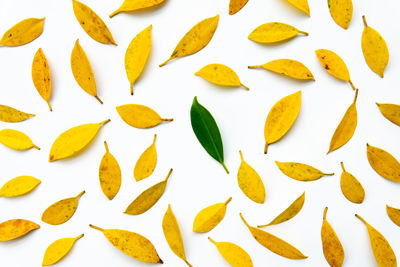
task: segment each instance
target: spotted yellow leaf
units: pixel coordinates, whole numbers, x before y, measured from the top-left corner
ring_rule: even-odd
[[[352,87],[354,91],[356,89],[350,78],[350,75],[347,67],[345,63],[337,54],[332,51],[325,49],[319,49],[315,51],[318,59],[320,63],[324,68],[327,72],[338,79],[345,81],[350,83],[351,87]]]
[[[45,18],[40,19],[34,18],[30,18],[23,20],[18,23],[5,32],[3,36],[0,40],[0,46],[10,46],[12,47],[24,45],[31,42],[37,38],[41,35],[43,31],[43,27]]]
[[[392,221],[394,223],[400,227],[400,209],[394,208],[387,205],[386,206],[386,210],[389,217]]]
[[[232,15],[237,13],[238,12],[247,4],[248,0],[230,0],[229,7],[229,15]]]
[[[186,56],[191,55],[203,49],[211,40],[216,30],[218,24],[219,18],[219,14],[217,16],[205,19],[206,20],[201,21],[197,24],[188,32],[185,35],[180,41],[172,53],[169,59],[168,59],[163,63],[158,66],[162,67],[170,61],[174,59]]]
[[[5,197],[15,197],[24,195],[29,193],[37,187],[41,182],[40,180],[34,177],[30,176],[19,176],[5,183],[0,189],[0,196]]]
[[[124,213],[126,214],[133,215],[139,215],[145,212],[155,205],[159,199],[160,199],[164,192],[165,191],[168,180],[172,172],[171,168],[166,178],[162,181],[152,186],[144,191],[138,196],[131,203],[127,208]]]
[[[363,202],[365,197],[365,193],[364,189],[359,181],[350,173],[346,171],[343,162],[340,162],[343,171],[341,177],[340,184],[343,195],[350,201],[354,203],[359,204]]]
[[[339,124],[336,129],[331,139],[330,145],[327,154],[341,147],[347,143],[353,136],[356,129],[358,117],[357,115],[356,102],[358,94],[358,88],[355,93],[354,99],[352,103],[347,110]]]
[[[287,176],[293,179],[300,181],[312,181],[317,180],[324,176],[330,176],[335,174],[333,173],[325,173],[309,165],[301,163],[293,162],[281,162],[275,161],[276,164],[281,171]]]
[[[240,212],[240,216],[244,223],[247,227],[257,242],[274,253],[283,257],[291,259],[303,259],[308,258],[303,253],[293,246],[285,241],[267,232],[262,230],[255,227],[250,226],[243,217]]]
[[[400,126],[400,105],[392,104],[384,104],[376,103],[379,109],[383,116],[393,123],[399,126]]]
[[[39,229],[40,227],[39,225],[35,223],[28,220],[22,219],[13,219],[0,223],[0,242],[12,240],[23,236],[36,229]]]
[[[229,242],[217,242],[212,239],[209,236],[208,238],[217,248],[219,252],[223,257],[231,266],[236,267],[253,267],[253,263],[248,253],[243,249],[237,245],[233,243]]]
[[[211,231],[214,228],[221,222],[225,215],[226,211],[227,204],[232,200],[231,196],[226,202],[222,203],[218,203],[207,207],[200,211],[196,216],[193,223],[193,232],[195,232],[202,233]]]
[[[353,7],[352,0],[328,0],[328,5],[331,16],[337,25],[341,26],[342,28],[347,29],[349,25],[352,18],[353,11]]]
[[[144,151],[137,161],[134,168],[134,177],[136,181],[139,181],[144,179],[150,176],[153,172],[156,166],[157,160],[157,154],[155,142],[156,140],[156,135],[154,135],[153,143]]]
[[[381,35],[374,29],[368,26],[368,25],[364,15],[363,19],[365,27],[362,36],[361,42],[363,54],[367,64],[372,71],[376,73],[383,78],[384,76],[384,71],[388,63],[389,59],[389,53],[387,45],[385,41]]]
[[[301,34],[308,36],[308,33],[300,30],[290,25],[284,23],[278,22],[269,22],[271,23],[266,23],[259,26],[251,32],[248,38],[253,41],[264,44],[268,44],[281,42],[289,40],[295,37],[296,35]]]
[[[151,32],[152,28],[152,25],[150,25],[134,37],[127,49],[125,55],[125,66],[126,72],[130,85],[131,95],[133,95],[133,86],[134,84],[141,74],[146,64],[150,53],[152,40]]]
[[[371,166],[378,174],[387,179],[396,182],[400,182],[400,164],[398,160],[385,150],[367,144],[367,154],[368,160]]]
[[[241,82],[237,74],[230,68],[222,64],[217,64],[213,63],[215,64],[210,64],[205,66],[195,73],[195,75],[197,75],[212,83],[223,86],[231,86],[236,87],[241,86],[248,90],[249,90],[249,88],[241,83]]]
[[[108,16],[111,18],[116,15],[122,12],[129,12],[141,10],[150,8],[155,7],[163,3],[166,0],[124,0],[124,1],[120,7],[115,11],[111,14]]]
[[[241,159],[241,164],[239,168],[237,176],[238,184],[243,193],[250,199],[257,203],[263,204],[265,200],[265,188],[262,180],[258,173],[244,160],[243,156],[242,151],[239,151]]]
[[[83,29],[90,37],[98,42],[105,44],[110,44],[117,45],[114,40],[111,33],[108,28],[104,22],[91,8],[84,4],[76,0],[72,0],[73,6],[73,10],[76,18]]]
[[[168,208],[163,218],[162,223],[162,227],[164,235],[168,244],[170,248],[174,253],[176,255],[184,261],[188,266],[192,267],[192,265],[188,262],[186,258],[184,245],[179,225],[175,216],[171,208],[171,205],[168,205]]]
[[[355,216],[362,221],[365,225],[367,229],[369,235],[371,246],[376,262],[379,267],[397,267],[397,261],[396,256],[388,241],[386,239],[381,233],[369,224],[360,216],[357,213]]]
[[[127,104],[116,107],[117,111],[124,122],[133,127],[142,129],[151,128],[156,126],[163,122],[168,122],[173,120],[172,118],[164,119],[166,118],[161,118],[159,114],[152,109],[146,106],[138,104]]]
[[[343,247],[339,239],[334,230],[328,221],[327,222],[326,216],[328,208],[326,207],[323,214],[323,223],[321,229],[321,237],[323,249],[324,256],[326,260],[331,267],[341,267],[343,263],[345,255]]]
[[[89,123],[74,127],[60,134],[54,142],[51,148],[49,156],[49,161],[52,162],[57,160],[71,157],[80,153],[84,149],[88,146],[95,137],[102,126],[109,122],[111,120],[106,120],[99,123]]]
[[[21,122],[26,120],[30,118],[36,116],[33,114],[31,114],[23,112],[11,107],[4,105],[0,105],[0,121],[13,123],[17,122]]]
[[[41,48],[39,48],[34,57],[32,67],[32,78],[34,85],[36,89],[40,95],[47,103],[49,107],[50,111],[52,111],[52,108],[50,104],[51,90],[51,78],[50,69],[46,58]]]
[[[310,12],[309,7],[308,0],[285,0],[295,7],[309,16],[310,16]]]
[[[267,154],[269,144],[275,143],[281,139],[290,129],[294,123],[300,111],[301,103],[301,91],[300,91],[285,97],[278,101],[271,109],[267,117],[264,129],[265,145],[264,153]]]
[[[277,59],[279,60],[274,60],[269,62],[262,65],[248,66],[249,69],[261,68],[280,74],[282,74],[288,77],[301,80],[315,80],[313,75],[309,69],[302,63],[298,61],[289,59]]]
[[[101,231],[111,244],[122,252],[131,257],[137,260],[150,263],[163,263],[158,254],[154,246],[148,239],[141,235],[130,231],[115,229],[103,229],[94,225],[90,224],[89,226],[94,229]]]
[[[78,40],[76,40],[73,50],[71,54],[71,66],[72,72],[76,81],[83,90],[89,94],[93,96],[102,104],[104,104],[97,95],[97,90],[94,75],[89,61],[84,51],[80,45]]]
[[[51,225],[59,225],[64,223],[68,221],[74,214],[78,206],[78,204],[80,197],[86,192],[84,191],[83,191],[75,197],[65,199],[58,201],[50,206],[43,212],[41,220]]]
[[[121,170],[119,165],[117,161],[113,155],[109,151],[108,145],[106,141],[104,141],[106,152],[103,157],[100,164],[99,171],[99,179],[101,188],[103,192],[110,201],[115,197],[119,190],[121,185]]]
[[[47,266],[52,265],[57,263],[65,257],[70,251],[74,245],[76,241],[84,236],[83,234],[82,234],[77,237],[73,238],[65,238],[59,239],[53,242],[53,243],[49,245],[45,252],[42,263],[42,266]]]
[[[301,210],[304,204],[305,200],[305,192],[300,196],[287,208],[269,223],[264,225],[258,225],[259,228],[282,223],[291,219],[297,215]]]
[[[5,130],[0,130],[0,143],[12,149],[19,150],[27,150],[31,148],[35,148],[39,150],[40,150],[40,148],[34,144],[30,138],[25,134],[19,131],[11,129],[3,129]]]

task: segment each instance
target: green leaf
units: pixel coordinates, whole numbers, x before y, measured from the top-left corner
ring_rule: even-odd
[[[200,143],[207,152],[212,157],[222,165],[227,173],[230,173],[224,163],[223,145],[219,129],[213,117],[210,112],[197,101],[197,97],[194,97],[190,112],[191,118],[191,122],[192,128],[196,136]]]

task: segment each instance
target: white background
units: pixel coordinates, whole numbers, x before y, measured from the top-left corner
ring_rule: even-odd
[[[249,252],[255,266],[328,266],[323,256],[320,236],[323,208],[329,206],[328,219],[342,241],[346,255],[344,266],[376,266],[365,227],[353,214],[359,213],[385,236],[400,257],[400,229],[386,216],[385,205],[400,207],[399,185],[381,178],[369,165],[366,155],[366,143],[385,149],[400,159],[399,127],[391,123],[381,115],[375,102],[400,104],[398,75],[400,71],[399,56],[400,39],[398,21],[399,1],[354,1],[354,13],[348,31],[334,24],[325,1],[310,0],[311,17],[307,17],[282,0],[251,0],[238,14],[228,16],[228,0],[219,1],[207,0],[200,1],[170,0],[159,8],[134,14],[121,14],[109,20],[108,15],[118,7],[122,1],[92,0],[83,1],[103,18],[118,43],[117,47],[98,43],[87,36],[74,17],[71,1],[37,0],[2,1],[0,9],[0,32],[4,32],[20,20],[30,17],[46,17],[44,32],[37,40],[25,46],[13,48],[0,47],[0,102],[38,116],[17,124],[0,123],[0,127],[20,130],[28,134],[41,149],[19,152],[0,146],[0,185],[19,175],[33,175],[43,182],[32,194],[12,199],[0,199],[0,221],[16,218],[28,219],[40,224],[42,228],[14,241],[0,243],[1,266],[41,266],[43,254],[48,245],[56,239],[86,234],[58,266],[149,266],[125,255],[113,247],[99,232],[88,227],[89,222],[104,228],[120,228],[140,233],[152,241],[166,266],[186,266],[169,248],[162,233],[161,222],[169,202],[179,222],[189,262],[196,266],[229,266],[206,237],[221,241],[232,241]],[[314,51],[320,48],[331,49],[339,54],[347,64],[354,84],[360,89],[357,105],[359,115],[357,130],[350,142],[330,155],[326,155],[331,137],[344,113],[353,100],[354,92],[347,83],[336,80],[319,65]],[[293,219],[280,225],[271,226],[267,230],[296,246],[310,258],[303,260],[289,260],[270,252],[255,241],[238,216],[241,211],[251,225],[268,223],[304,191],[306,191],[306,202],[301,212]],[[221,131],[229,174],[202,149],[191,128],[189,111],[194,95],[214,116]],[[298,119],[288,134],[279,142],[270,146],[268,155],[263,154],[264,143],[263,130],[266,116],[273,104],[283,97],[302,89],[302,106]],[[87,150],[75,158],[49,163],[48,156],[51,144],[60,133],[79,124],[102,121],[111,119]],[[197,54],[173,61],[161,69],[157,65],[167,59],[183,35],[196,23],[220,13],[218,29],[209,45]],[[153,44],[150,59],[140,80],[135,84],[135,96],[129,96],[129,87],[124,68],[124,55],[130,40],[152,23]],[[386,38],[390,52],[390,59],[383,80],[366,66],[361,50],[362,14],[367,16],[368,23]],[[91,61],[103,106],[79,88],[70,71],[70,53],[77,38]],[[135,129],[124,123],[114,109],[117,105],[139,102],[153,108],[164,117],[173,117],[175,121],[147,130]],[[301,35],[286,43],[269,46],[255,43],[247,39],[248,34],[260,24],[275,21],[285,22],[311,34],[307,37]],[[109,201],[101,192],[98,179],[98,166],[105,151],[103,140],[108,142],[111,153],[118,159],[123,175],[122,186],[114,201]],[[240,190],[236,181],[240,148],[244,154],[245,160],[259,172],[266,186],[266,202],[262,205],[251,202]],[[316,82],[299,82],[262,70],[248,70],[246,66],[261,64],[277,58],[291,58],[303,62],[314,74]],[[53,95],[51,101],[54,111],[50,112],[34,88],[30,74],[33,56],[40,46],[46,55],[52,71]],[[240,88],[227,89],[210,84],[193,74],[208,63],[223,63],[233,68],[251,91]],[[122,213],[130,202],[145,189],[163,179],[172,166],[174,170],[165,193],[157,204],[143,215],[131,216]],[[77,195],[82,189],[86,191],[73,218],[61,226],[50,226],[40,220],[42,212],[55,201]],[[204,207],[223,201],[233,196],[224,220],[208,234],[196,234],[191,231],[194,217]],[[275,165],[274,160],[303,162],[337,175],[307,183],[295,181],[283,175]],[[140,154],[151,144],[154,132],[158,134],[157,142],[158,162],[154,174],[146,180],[136,183],[133,178],[133,167]],[[365,202],[359,206],[346,200],[340,190],[340,161],[344,161],[345,167],[360,180],[366,191]]]

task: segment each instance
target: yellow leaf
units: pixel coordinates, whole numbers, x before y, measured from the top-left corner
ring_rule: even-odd
[[[52,162],[57,160],[66,158],[71,157],[80,153],[83,149],[87,147],[95,137],[102,126],[111,120],[107,120],[99,123],[89,123],[74,127],[60,134],[54,142],[51,148],[49,157],[49,161]]]
[[[134,177],[136,181],[139,181],[144,179],[150,176],[153,172],[156,166],[157,160],[157,153],[155,144],[156,138],[156,133],[154,136],[153,142],[142,154],[139,158],[135,165],[134,170]]]
[[[376,73],[383,78],[384,76],[384,71],[388,63],[389,57],[389,53],[387,45],[385,41],[381,35],[374,29],[368,26],[364,15],[363,19],[365,27],[362,36],[362,42],[361,40],[363,54],[367,64],[372,71]]]
[[[50,111],[53,111],[49,101],[51,96],[51,76],[49,66],[46,58],[41,48],[39,48],[36,53],[33,60],[32,67],[32,79],[35,87],[40,95],[47,103],[49,107]]]
[[[386,210],[389,217],[392,221],[394,223],[400,227],[400,209],[398,209],[391,207],[387,205],[386,206]]]
[[[99,171],[99,179],[101,188],[103,192],[110,201],[115,197],[119,190],[121,185],[121,170],[119,165],[117,161],[114,157],[109,151],[106,141],[104,141],[106,152],[103,157],[100,164]]]
[[[41,182],[40,180],[34,177],[30,176],[19,176],[5,183],[0,189],[0,196],[5,197],[15,197],[24,195],[29,193],[37,187]]]
[[[248,0],[230,0],[229,7],[229,15],[232,15],[238,12],[239,11],[247,4]]]
[[[116,15],[122,12],[129,12],[136,11],[153,7],[159,5],[165,1],[166,0],[125,0],[121,6],[115,11],[111,14],[108,16],[111,18]]]
[[[276,22],[269,22],[271,23],[266,23],[259,26],[251,32],[248,38],[252,41],[265,44],[276,43],[292,39],[293,38],[300,33],[308,36],[308,32],[301,31],[294,27],[290,25],[284,23]]]
[[[33,147],[39,150],[41,149],[33,143],[31,139],[25,134],[19,131],[11,129],[5,129],[0,131],[0,143],[12,149],[19,150],[25,150],[29,149]]]
[[[241,159],[241,164],[239,168],[237,176],[238,184],[243,193],[250,199],[257,203],[263,204],[265,200],[265,188],[263,182],[261,178],[255,170],[246,162],[245,162],[241,151],[239,151]]]
[[[219,252],[223,257],[231,266],[236,267],[253,267],[253,264],[251,259],[248,253],[236,244],[229,242],[217,242],[212,239],[209,236],[208,238],[217,248]]]
[[[55,264],[61,260],[69,253],[76,241],[84,236],[82,233],[81,235],[75,238],[64,238],[56,240],[56,241],[49,245],[49,246],[46,250],[43,259],[42,266],[47,266]]]
[[[400,105],[390,104],[382,104],[376,103],[379,109],[383,116],[393,123],[399,126],[400,126]]]
[[[297,215],[301,210],[304,204],[305,200],[305,191],[301,196],[296,199],[291,205],[282,212],[274,219],[269,223],[264,225],[258,225],[259,228],[267,226],[279,224],[289,220]]]
[[[59,225],[64,223],[68,221],[74,214],[77,208],[80,197],[86,192],[84,191],[83,191],[75,197],[65,199],[58,201],[50,206],[43,212],[41,220],[51,225]]]
[[[352,18],[353,8],[352,0],[328,0],[328,5],[331,16],[336,23],[338,25],[345,29],[347,29],[349,25]]]
[[[32,114],[31,114],[23,112],[8,106],[4,105],[0,105],[0,121],[6,122],[10,122],[12,123],[16,122],[20,122],[32,117],[36,115]]]
[[[116,107],[117,111],[122,119],[129,125],[133,127],[142,129],[151,128],[156,126],[165,121],[173,121],[173,119],[168,119],[162,118],[152,109],[146,106],[138,104],[127,104]]]
[[[257,228],[251,226],[246,222],[241,213],[240,212],[240,216],[244,223],[247,227],[253,236],[261,245],[280,256],[291,259],[304,259],[308,257],[304,255],[296,248],[291,245],[285,241],[267,232]]]
[[[287,0],[287,2],[288,2],[298,9],[303,12],[309,16],[310,16],[310,12],[309,7],[308,0]]]
[[[368,160],[371,166],[378,174],[387,179],[396,182],[400,182],[400,164],[397,159],[392,156],[391,154],[384,150],[377,147],[374,147],[367,144],[367,154]]]
[[[108,28],[104,22],[91,8],[84,4],[76,0],[73,0],[73,8],[75,16],[81,26],[88,35],[93,39],[101,43],[106,44],[110,44],[117,45],[114,40],[111,33]]]
[[[145,212],[155,205],[159,199],[160,199],[166,188],[167,182],[171,174],[172,170],[171,168],[165,180],[158,183],[154,185],[147,189],[138,196],[127,208],[124,213],[126,214],[133,215],[139,215]]]
[[[198,213],[195,218],[193,224],[193,232],[204,233],[204,232],[208,232],[214,228],[221,222],[225,215],[226,211],[227,204],[231,201],[231,197],[224,203],[218,203],[205,208]]]
[[[358,88],[355,93],[354,99],[352,103],[347,110],[339,124],[336,129],[331,139],[328,154],[333,151],[341,147],[347,143],[352,137],[356,129],[357,123],[357,115],[356,102],[358,94]]]
[[[274,60],[269,62],[262,65],[248,66],[249,69],[260,68],[274,72],[280,74],[296,79],[303,80],[315,80],[313,75],[311,72],[305,65],[298,61],[289,59],[277,59],[279,60]]]
[[[377,263],[379,267],[397,267],[397,262],[395,254],[390,245],[384,236],[373,227],[369,224],[360,216],[358,214],[354,215],[361,220],[366,226],[369,236],[372,249]]]
[[[185,35],[180,41],[176,47],[168,60],[158,66],[162,67],[170,61],[174,59],[194,54],[204,48],[211,40],[216,30],[218,24],[219,18],[219,14],[217,16],[205,19],[206,20],[201,21],[197,24],[188,32]]]
[[[346,171],[344,167],[343,162],[340,162],[343,172],[341,176],[340,184],[343,195],[350,201],[354,203],[358,204],[362,203],[365,197],[365,193],[364,189],[361,184],[353,175]]]
[[[266,154],[268,150],[268,145],[276,142],[280,140],[289,130],[294,123],[299,113],[301,105],[301,90],[295,93],[290,95],[283,98],[274,105],[271,109],[267,117],[264,129],[264,135],[266,144],[265,146],[264,153]]]
[[[326,207],[324,211],[323,218],[323,223],[321,229],[321,236],[324,256],[326,260],[331,267],[341,267],[343,263],[345,255],[344,250],[341,243],[334,230],[330,224],[326,219],[326,215],[328,208]]]
[[[324,176],[328,175],[329,176],[334,175],[334,173],[324,173],[317,169],[311,166],[305,164],[294,162],[281,162],[275,161],[275,162],[280,170],[286,175],[291,178],[300,181],[312,181],[317,180]]]
[[[93,96],[102,104],[104,104],[97,95],[97,90],[94,75],[89,61],[84,51],[80,45],[78,40],[76,40],[75,45],[71,54],[71,67],[75,80],[84,91]]]
[[[171,250],[189,266],[192,266],[187,260],[186,258],[184,246],[180,229],[176,218],[172,211],[171,206],[170,204],[163,218],[162,225],[164,235],[169,246]]]
[[[347,67],[345,63],[337,54],[332,51],[325,49],[319,49],[315,51],[318,59],[320,63],[325,69],[327,72],[338,79],[349,82],[354,91],[356,89],[351,80],[350,79],[350,75]]]
[[[89,226],[93,228],[102,232],[111,244],[127,255],[137,260],[150,263],[162,263],[164,262],[160,259],[154,246],[148,239],[141,235],[136,233],[124,230],[114,229],[103,229],[99,227],[90,224]]]
[[[27,234],[33,230],[40,228],[41,227],[37,224],[28,220],[20,219],[13,219],[0,223],[0,241],[7,241],[12,240],[18,238]]]
[[[131,95],[133,95],[133,86],[134,84],[141,74],[147,62],[150,53],[152,40],[151,32],[152,28],[152,24],[142,31],[135,37],[133,39],[129,45],[126,51],[125,56],[125,66],[126,72],[130,85]]]
[[[43,26],[45,18],[40,19],[34,18],[29,18],[21,21],[5,32],[3,36],[0,40],[0,45],[7,46],[19,46],[24,45],[31,42],[37,38],[42,34],[43,30]]]
[[[246,89],[249,90],[248,86],[243,85],[240,80],[236,73],[230,68],[224,65],[220,64],[210,64],[205,66],[194,74],[197,75],[212,83],[223,86],[231,86],[235,87],[242,86]]]

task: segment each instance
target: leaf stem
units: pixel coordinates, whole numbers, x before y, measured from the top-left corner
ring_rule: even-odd
[[[247,90],[250,90],[250,88],[241,83],[239,84]]]
[[[92,228],[103,232],[104,230],[104,229],[91,224],[88,225]]]
[[[307,36],[309,35],[309,33],[304,31],[298,30],[298,32]]]
[[[221,163],[221,164],[225,170],[228,175],[229,173],[229,171],[226,166],[224,162]]]
[[[356,88],[352,82],[351,80],[347,81],[349,82],[353,90],[356,90]]]
[[[103,104],[103,102],[96,94],[95,98],[102,104]]]
[[[159,67],[163,67],[165,65],[170,61],[173,59],[171,58],[168,59],[164,62],[159,65]]]
[[[345,172],[346,172],[343,162],[340,162],[341,167],[344,173]]]
[[[250,69],[262,68],[262,65],[255,65],[251,66],[248,66],[249,70]]]
[[[362,17],[365,27],[368,27],[368,25],[364,14]]]

